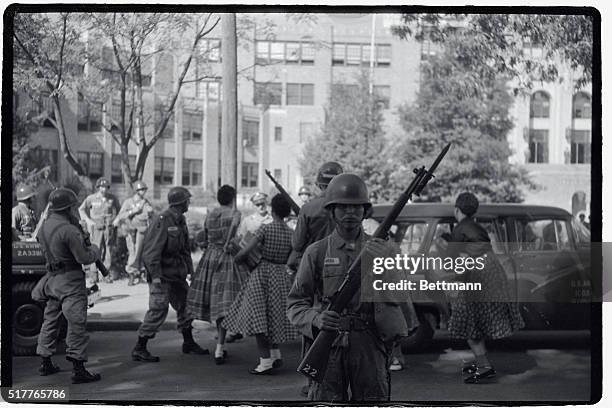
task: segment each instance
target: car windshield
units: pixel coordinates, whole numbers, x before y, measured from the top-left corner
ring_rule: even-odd
[[[391,227],[390,236],[394,241],[400,245],[401,252],[404,254],[416,254],[419,250],[427,232],[428,224],[425,222],[407,222],[405,223],[396,224]]]

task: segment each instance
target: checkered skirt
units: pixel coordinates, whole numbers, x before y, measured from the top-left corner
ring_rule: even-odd
[[[215,245],[209,245],[205,251],[196,269],[187,297],[187,307],[193,318],[200,320],[214,322],[218,319],[227,316],[232,304],[237,297],[247,277],[248,271],[235,263],[233,257],[225,252],[219,247]]]
[[[222,325],[230,331],[242,333],[247,335],[266,334],[270,342],[277,344],[295,339],[298,333],[286,316],[286,301],[291,285],[291,279],[286,270],[286,265],[272,263],[263,259],[256,269],[251,272],[247,281],[232,306]]]

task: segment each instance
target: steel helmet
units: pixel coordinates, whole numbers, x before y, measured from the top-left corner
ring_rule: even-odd
[[[362,179],[357,175],[349,173],[343,173],[333,178],[329,184],[326,191],[326,198],[325,209],[334,204],[353,204],[366,206],[366,210],[369,210],[372,206],[369,200],[367,187]]]
[[[176,205],[185,202],[191,198],[191,194],[188,189],[178,186],[170,189],[167,196],[169,205]]]
[[[327,186],[334,177],[335,176],[343,173],[343,168],[336,162],[325,162],[319,169],[317,174],[316,183],[319,185]]]
[[[54,211],[60,211],[76,205],[78,201],[76,194],[71,190],[67,188],[59,188],[51,192],[49,196],[49,210]]]
[[[102,177],[96,181],[96,188],[98,188],[102,186],[110,187],[110,183],[106,178]]]
[[[28,199],[32,197],[37,194],[35,190],[31,187],[29,185],[26,185],[22,186],[17,189],[16,196],[18,201],[23,201]]]
[[[134,188],[135,191],[143,190],[147,190],[148,188],[148,187],[145,182],[144,182],[140,180],[135,183]]]
[[[262,192],[258,192],[251,196],[250,201],[255,205],[262,203],[262,202],[265,203],[268,195]]]
[[[303,186],[299,189],[298,194],[299,195],[312,195],[312,193],[308,187],[307,186]]]

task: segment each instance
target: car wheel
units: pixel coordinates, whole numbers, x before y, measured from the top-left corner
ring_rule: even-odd
[[[436,324],[436,318],[434,314],[427,312],[424,313],[418,312],[419,323],[419,327],[407,337],[402,338],[400,342],[402,353],[407,354],[419,352],[427,348],[431,343],[434,333],[434,328]]]
[[[12,329],[12,343],[13,354],[17,356],[30,355],[35,355],[38,337],[43,321],[44,312],[42,307],[31,298],[31,292],[37,282],[27,281],[29,282],[19,282],[12,287],[13,308]]]

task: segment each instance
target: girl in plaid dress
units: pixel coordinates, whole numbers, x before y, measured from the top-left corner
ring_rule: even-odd
[[[286,299],[291,286],[291,279],[287,272],[286,263],[291,251],[291,241],[292,231],[283,220],[290,214],[290,204],[278,193],[271,201],[273,222],[263,225],[255,232],[253,240],[235,256],[236,262],[242,262],[251,250],[260,245],[262,252],[262,259],[258,266],[253,270],[223,323],[224,327],[232,331],[255,336],[260,357],[259,365],[248,372],[252,374],[270,374],[273,369],[282,366],[281,354],[277,344],[294,339],[298,334],[286,317]]]
[[[189,311],[195,319],[217,323],[218,340],[215,352],[215,360],[217,364],[223,363],[226,355],[224,348],[226,330],[221,324],[238,294],[242,285],[246,279],[246,270],[235,263],[233,258],[227,251],[227,245],[234,236],[240,223],[241,213],[234,208],[234,204],[236,197],[236,191],[232,186],[224,185],[218,191],[217,198],[220,205],[209,213],[204,223],[203,242],[204,252],[196,270],[188,293],[187,304]]]

